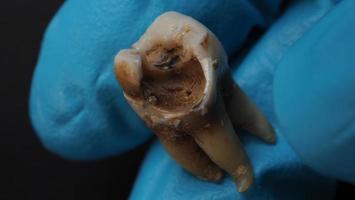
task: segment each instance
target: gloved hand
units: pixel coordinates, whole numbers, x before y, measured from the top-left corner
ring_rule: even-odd
[[[246,0],[233,2],[229,0],[219,1],[179,1],[167,2],[159,0],[146,1],[112,0],[106,1],[80,0],[65,3],[50,24],[45,35],[39,59],[33,80],[30,101],[30,113],[33,125],[44,145],[50,150],[70,159],[94,159],[117,154],[126,151],[143,142],[151,135],[144,125],[132,111],[122,96],[122,91],[113,74],[113,62],[115,54],[121,49],[128,47],[139,38],[151,22],[159,15],[168,10],[180,11],[197,19],[206,25],[220,38],[229,55],[240,49],[241,45],[254,25],[266,26],[271,20],[271,15],[277,11],[278,1],[272,2],[266,4],[261,1],[255,4],[266,8],[260,11]]]
[[[33,124],[40,138],[47,148],[65,157],[73,159],[94,159],[121,153],[143,142],[151,135],[141,122],[130,109],[123,99],[122,93],[113,74],[113,59],[118,50],[129,47],[143,32],[155,17],[168,10],[175,10],[194,17],[212,30],[222,42],[229,56],[237,54],[253,26],[265,27],[271,23],[278,10],[279,2],[275,1],[219,1],[178,1],[174,2],[160,1],[92,1],[77,0],[68,2],[64,5],[50,24],[44,40],[40,57],[34,77],[31,94],[30,111]],[[268,31],[248,55],[235,73],[236,81],[263,110],[278,131],[278,142],[276,146],[265,145],[252,138],[244,138],[244,143],[255,170],[255,183],[245,195],[238,195],[229,177],[219,184],[200,181],[183,170],[168,156],[158,143],[153,146],[143,166],[132,195],[132,199],[153,197],[164,199],[168,194],[170,198],[196,198],[209,199],[218,197],[225,198],[247,197],[264,198],[298,198],[306,197],[331,198],[334,193],[334,182],[321,177],[303,165],[279,131],[279,125],[275,120],[274,108],[272,100],[273,76],[276,67],[288,51],[287,56],[292,57],[293,48],[289,48],[301,38],[306,31],[323,18],[327,18],[327,11],[334,6],[332,2],[300,1],[291,7]],[[283,107],[276,104],[288,101],[281,99],[277,92],[288,84],[277,80],[283,68],[288,68],[288,64],[284,61],[276,75],[275,94],[275,104],[277,117],[285,134],[289,136],[292,131],[280,118]],[[297,151],[301,152],[292,138],[288,137]],[[325,124],[315,124],[320,127]]]
[[[274,102],[276,113],[281,129],[305,163],[323,174],[355,183],[355,19],[354,15],[355,7],[355,1],[344,0],[323,18],[289,50],[278,67],[274,82]]]

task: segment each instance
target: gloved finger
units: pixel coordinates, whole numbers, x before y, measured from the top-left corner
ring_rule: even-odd
[[[283,59],[277,70],[274,87],[274,103],[280,126],[290,142],[305,163],[314,169],[326,175],[355,183],[355,83],[355,19],[353,15],[355,5],[355,1],[342,1],[337,7],[328,14],[305,35],[288,53]]]
[[[211,199],[215,198],[228,199],[333,199],[335,192],[335,181],[321,176],[304,165],[279,130],[274,111],[272,97],[272,91],[274,71],[281,59],[292,45],[296,42],[334,6],[332,1],[297,1],[289,7],[286,11],[249,53],[236,72],[234,78],[251,99],[256,103],[276,129],[277,141],[276,145],[267,145],[252,137],[246,137],[241,139],[246,148],[246,152],[249,157],[254,168],[255,180],[250,189],[242,195],[236,192],[231,178],[226,178],[219,184],[201,181],[191,176],[174,163],[159,143],[155,143],[147,156],[136,182],[134,189],[131,195],[131,199],[151,198],[158,199],[174,198],[179,199]]]
[[[115,80],[113,69],[114,54],[120,49],[126,48],[139,37],[155,17],[168,10],[176,10],[191,16],[201,21],[219,36],[227,50],[229,54],[240,47],[253,26],[266,26],[278,12],[279,1],[270,2],[241,0],[235,1],[228,0],[218,1],[193,1],[189,0],[179,1],[154,0],[150,1],[109,0],[105,1],[97,0],[67,1],[53,19],[46,32],[38,62],[33,79],[30,100],[30,113],[32,122],[40,139],[48,149],[67,158],[76,159],[94,159],[117,154],[128,150],[145,141],[150,135],[144,125],[130,109],[122,97],[122,91]]]

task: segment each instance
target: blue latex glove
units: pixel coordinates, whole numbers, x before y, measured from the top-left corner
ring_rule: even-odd
[[[31,118],[40,138],[47,148],[65,157],[75,159],[94,159],[121,153],[143,142],[151,135],[122,98],[122,92],[113,75],[113,59],[118,50],[129,47],[140,36],[155,17],[168,10],[175,10],[194,17],[212,30],[220,38],[229,56],[237,52],[253,26],[267,26],[277,13],[279,1],[234,1],[230,0],[218,1],[179,1],[173,2],[161,1],[119,1],[115,0],[99,1],[76,0],[67,2],[52,21],[45,36],[39,61],[34,77],[31,94]],[[208,199],[220,197],[235,199],[236,197],[275,198],[297,198],[305,197],[332,198],[334,191],[334,181],[322,178],[304,166],[285,140],[278,132],[278,142],[276,146],[265,145],[251,138],[244,138],[247,152],[254,166],[256,177],[254,186],[245,194],[240,196],[229,178],[218,184],[200,181],[178,167],[157,143],[153,146],[143,166],[132,195],[133,199],[146,197],[163,198],[169,195],[170,199],[195,198]],[[278,131],[278,123],[276,123],[272,99],[273,75],[276,67],[284,55],[303,34],[323,17],[333,6],[333,2],[301,1],[293,6],[278,20],[249,54],[235,74],[235,78],[252,99],[261,107]],[[290,131],[280,119],[283,132],[288,136]]]
[[[274,101],[276,112],[280,126],[297,152],[305,163],[321,173],[355,183],[355,19],[354,15],[355,7],[355,1],[349,0],[341,3],[318,23],[298,42],[290,50],[279,65],[275,76],[274,91]]]

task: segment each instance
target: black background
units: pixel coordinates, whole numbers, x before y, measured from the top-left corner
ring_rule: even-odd
[[[83,199],[87,200],[124,199],[128,197],[140,164],[149,145],[148,143],[124,155],[96,162],[78,162],[65,160],[46,151],[35,136],[28,117],[28,97],[32,74],[36,63],[41,40],[46,26],[59,7],[64,2],[61,0],[14,0],[10,1],[1,1],[0,6],[0,40],[1,44],[0,61],[0,67],[1,82],[0,86],[1,112],[0,146],[1,152],[0,164],[2,185],[0,189],[0,199],[13,199],[60,200]],[[341,182],[338,186],[337,199],[355,199],[355,187]]]
[[[25,200],[29,199],[38,200],[83,200],[126,199],[130,193],[135,177],[148,145],[148,143],[124,155],[96,162],[78,162],[65,160],[45,150],[35,135],[30,123],[28,113],[28,97],[33,70],[36,64],[41,41],[45,28],[56,11],[63,2],[62,0],[14,0],[5,2],[1,1],[0,5],[1,63],[1,123],[0,138],[1,154],[5,153],[5,163],[1,157],[0,164],[3,174],[0,178],[4,181],[5,176],[5,187],[0,187],[0,200],[13,199]]]

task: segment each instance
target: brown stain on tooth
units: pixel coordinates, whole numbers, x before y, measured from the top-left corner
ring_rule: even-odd
[[[184,36],[191,31],[191,27],[189,25],[185,24],[185,26],[184,24],[181,30],[182,31],[177,34],[175,39],[176,43],[182,43]]]
[[[144,98],[146,100],[158,108],[168,111],[182,111],[190,109],[199,102],[203,96],[203,92],[206,82],[201,65],[197,59],[193,58],[188,60],[180,59],[184,57],[182,47],[177,46],[172,48],[171,45],[169,48],[162,45],[159,46],[147,51],[145,55],[147,63],[142,66],[143,70],[142,87]],[[176,61],[175,57],[180,57]],[[152,100],[152,96],[156,97]]]
[[[200,44],[206,51],[208,49],[209,41],[209,37],[210,37],[208,33],[207,32],[203,39],[201,43]]]
[[[212,66],[214,70],[218,70],[217,69],[219,65],[218,59],[213,59],[212,62]]]
[[[136,98],[141,97],[141,93],[139,80],[136,80],[136,77],[134,77],[133,78],[132,73],[129,68],[129,64],[125,61],[120,61],[120,62],[116,64],[115,71],[116,78],[118,79],[121,85],[124,92],[132,98]]]
[[[146,53],[146,61],[155,67],[165,70],[173,68],[176,64],[180,61],[179,50],[176,46],[176,48],[167,48],[160,46],[158,46]]]

